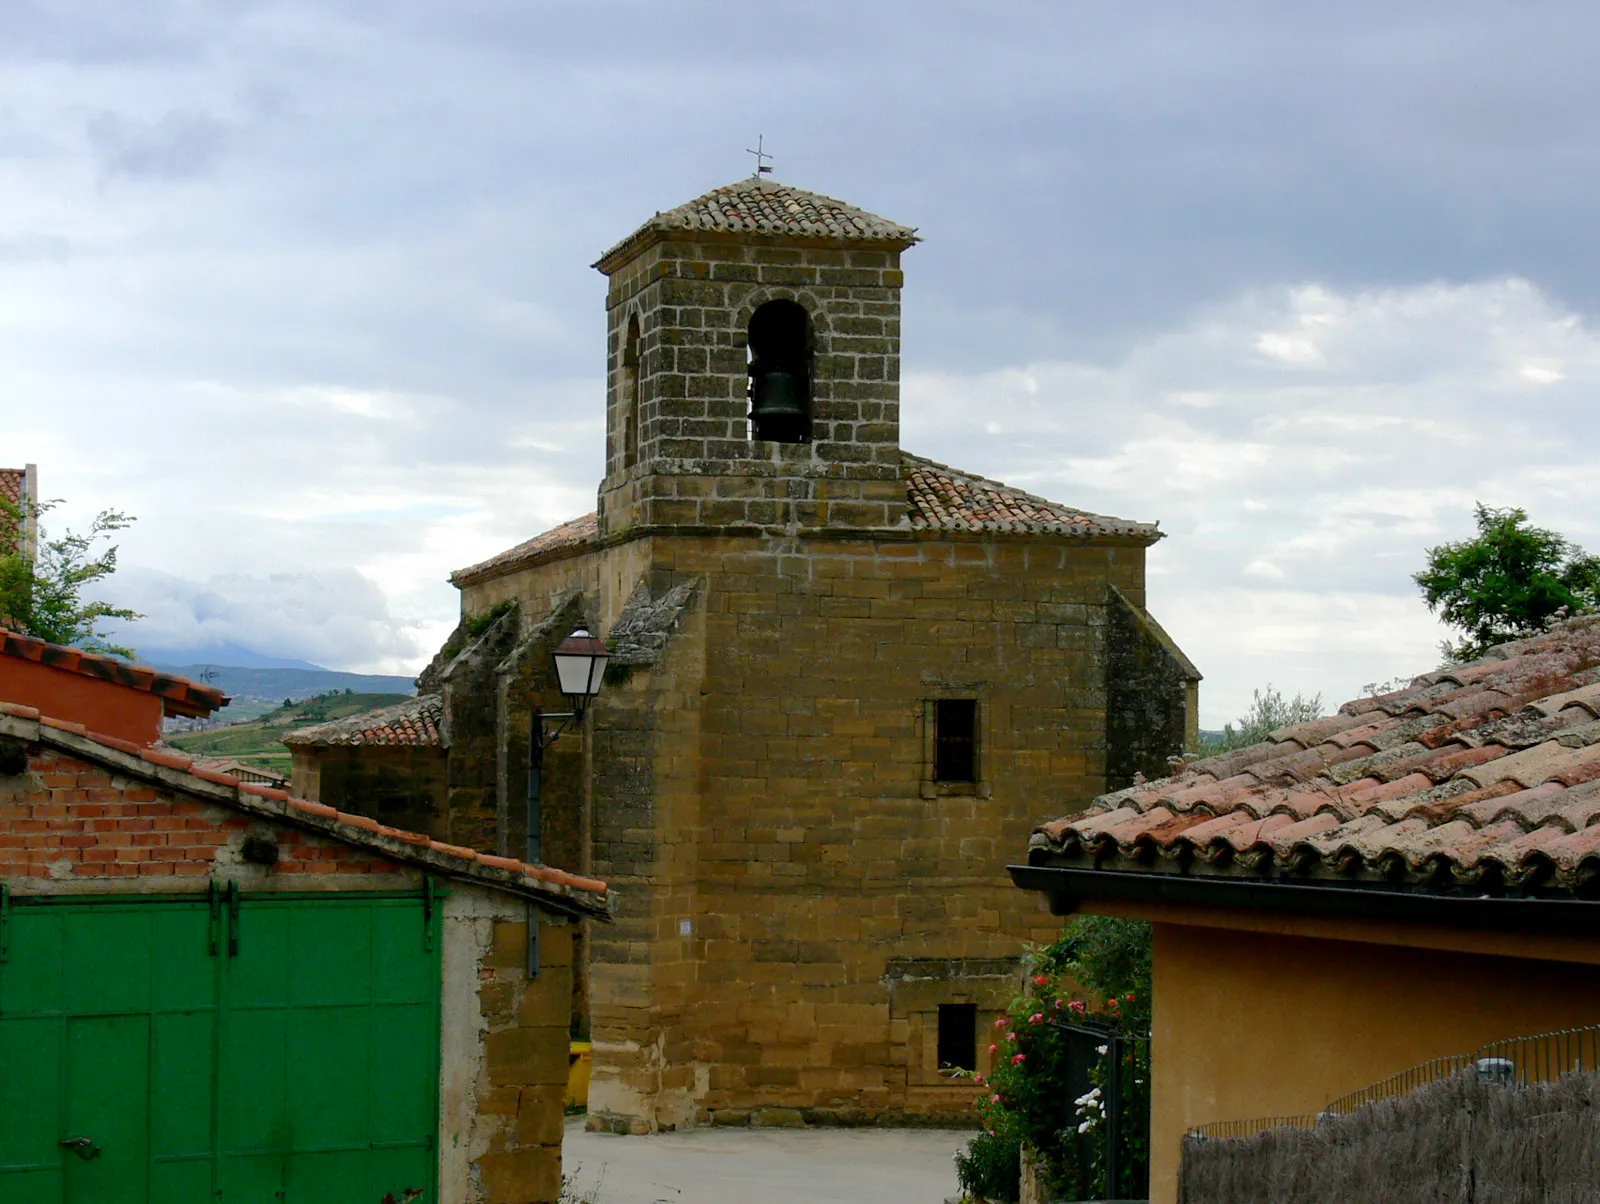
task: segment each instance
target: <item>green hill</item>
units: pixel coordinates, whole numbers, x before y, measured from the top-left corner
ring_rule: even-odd
[[[360,674],[318,669],[256,668],[197,663],[183,664],[151,662],[154,667],[181,675],[219,689],[233,701],[216,717],[224,722],[248,721],[261,717],[287,700],[305,699],[341,690],[350,690],[367,694],[378,693],[414,694],[414,683],[411,677]]]
[[[406,701],[412,695],[401,693],[356,693],[334,692],[280,705],[255,720],[165,737],[167,743],[189,755],[199,757],[232,757],[286,774],[290,771],[291,755],[280,739],[288,731],[354,715]]]

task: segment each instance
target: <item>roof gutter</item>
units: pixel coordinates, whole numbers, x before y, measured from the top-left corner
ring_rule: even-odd
[[[1201,905],[1314,916],[1444,925],[1465,928],[1523,931],[1600,933],[1600,902],[1576,899],[1441,895],[1378,887],[1369,888],[1046,866],[1011,865],[1007,868],[1016,886],[1046,894],[1053,915],[1074,915],[1086,899]]]

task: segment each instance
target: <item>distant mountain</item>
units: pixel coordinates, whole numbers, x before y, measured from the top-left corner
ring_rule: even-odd
[[[234,667],[203,663],[185,664],[154,663],[154,667],[215,687],[235,701],[218,713],[215,718],[223,723],[257,715],[288,700],[300,700],[336,692],[367,694],[411,695],[415,693],[414,679],[410,676],[368,675],[320,669]]]
[[[270,656],[236,644],[224,642],[206,646],[172,647],[137,646],[138,662],[160,667],[206,665],[237,668],[303,670],[327,672],[323,667],[303,660]]]

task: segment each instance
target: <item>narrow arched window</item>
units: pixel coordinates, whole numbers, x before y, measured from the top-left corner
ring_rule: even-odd
[[[629,318],[623,349],[620,389],[623,463],[624,469],[633,467],[637,462],[639,438],[641,381],[640,364],[640,326],[637,313]]]
[[[810,321],[804,307],[790,300],[774,300],[761,305],[752,315],[748,329],[750,418],[752,439],[788,443],[808,442],[811,437],[812,403],[812,354]]]

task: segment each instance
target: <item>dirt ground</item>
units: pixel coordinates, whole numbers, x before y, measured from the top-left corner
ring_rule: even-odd
[[[970,1140],[970,1131],[904,1129],[704,1129],[645,1137],[624,1137],[584,1132],[582,1118],[571,1118],[566,1127],[563,1155],[573,1198],[587,1204],[816,1204],[939,1204],[958,1193],[952,1155]]]

